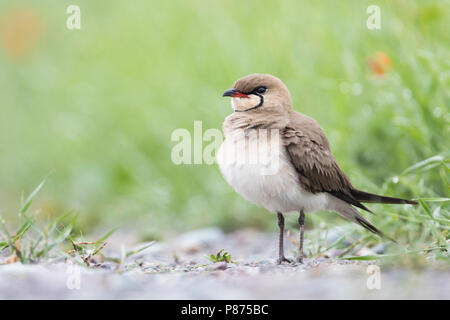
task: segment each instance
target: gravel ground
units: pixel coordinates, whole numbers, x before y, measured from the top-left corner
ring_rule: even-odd
[[[375,288],[372,280],[377,278],[369,273],[379,268],[372,263],[321,258],[317,259],[306,259],[304,264],[278,265],[272,257],[276,257],[276,235],[256,232],[248,230],[225,235],[218,229],[204,229],[185,234],[168,242],[156,243],[139,256],[136,262],[125,264],[119,271],[115,264],[103,263],[101,267],[90,269],[63,263],[51,264],[23,265],[18,263],[0,266],[0,299],[154,299],[404,299],[450,299],[450,271],[431,269],[418,272],[404,269],[380,271],[379,289]],[[232,253],[232,259],[237,263],[211,263],[206,258],[207,254],[214,253],[223,248]],[[293,245],[285,240],[287,252],[293,252]]]

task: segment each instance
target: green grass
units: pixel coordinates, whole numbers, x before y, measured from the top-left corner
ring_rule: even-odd
[[[71,211],[56,217],[45,223],[35,215],[29,215],[28,209],[45,182],[45,179],[38,186],[27,198],[23,204],[19,213],[20,227],[14,232],[10,232],[6,222],[1,216],[0,219],[0,254],[6,253],[9,249],[9,254],[6,259],[0,260],[0,264],[7,264],[17,262],[24,264],[31,264],[41,262],[53,262],[68,261],[89,267],[94,267],[98,266],[105,261],[110,261],[115,263],[118,271],[126,259],[150,247],[153,243],[153,241],[136,249],[128,251],[123,250],[121,257],[115,257],[105,256],[102,251],[107,245],[106,241],[117,229],[110,230],[99,239],[95,241],[85,241],[82,234],[78,235],[74,232],[74,228],[78,215]]]
[[[73,2],[33,1],[23,0],[18,10],[32,13],[37,39],[21,57],[12,57],[7,51],[4,37],[0,45],[0,109],[0,208],[2,216],[13,225],[19,223],[16,213],[18,195],[29,192],[50,170],[54,172],[30,210],[51,219],[71,209],[79,212],[76,228],[89,232],[96,229],[104,230],[118,225],[132,227],[142,239],[153,239],[196,228],[217,226],[229,231],[244,227],[276,230],[275,217],[237,196],[224,181],[215,165],[176,166],[170,160],[172,130],[185,127],[192,132],[194,120],[203,120],[203,129],[220,128],[223,120],[231,111],[229,101],[221,98],[221,93],[230,87],[237,78],[253,72],[271,73],[281,78],[291,90],[295,109],[316,118],[323,126],[338,162],[356,186],[364,190],[401,197],[422,199],[420,207],[379,205],[369,206],[377,214],[369,218],[384,232],[412,250],[444,246],[448,240],[450,101],[450,36],[448,32],[450,10],[446,1],[377,1],[381,9],[382,29],[370,31],[366,27],[366,7],[374,1],[292,1],[191,1],[187,2],[137,1],[132,4],[123,0],[105,6],[86,0],[76,1],[82,11],[82,30],[70,31],[65,28],[65,8]],[[307,225],[316,229],[318,239],[337,225],[372,246],[381,240],[331,214],[321,213],[308,216]],[[393,63],[382,77],[374,77],[367,63],[377,52],[384,52]],[[0,5],[0,32],[17,12],[15,1],[3,1]],[[306,238],[316,239],[313,231],[308,230]],[[294,229],[294,218],[289,218],[290,227]]]

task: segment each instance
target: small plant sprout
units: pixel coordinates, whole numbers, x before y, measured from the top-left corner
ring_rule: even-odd
[[[223,249],[222,249],[218,251],[216,255],[212,254],[208,257],[208,261],[209,259],[212,263],[223,262],[229,263],[233,263],[235,262],[231,261],[231,255]]]

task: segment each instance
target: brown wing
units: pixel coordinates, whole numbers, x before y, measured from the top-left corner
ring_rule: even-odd
[[[305,189],[313,193],[326,192],[348,203],[370,212],[367,208],[358,201],[352,194],[354,188],[349,180],[339,167],[335,159],[330,150],[328,141],[319,124],[313,119],[301,114],[295,113],[291,122],[281,133],[283,143],[299,176],[299,181]]]

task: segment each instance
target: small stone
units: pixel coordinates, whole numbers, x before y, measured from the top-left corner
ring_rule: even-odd
[[[226,270],[227,268],[227,263],[223,261],[224,262],[218,262],[213,264],[210,268],[213,270]]]
[[[385,253],[386,248],[386,244],[385,243],[381,243],[379,244],[372,248],[373,249],[371,250],[377,254],[381,254]]]
[[[265,260],[261,260],[257,263],[264,265],[273,264],[275,263],[275,260],[273,259],[263,259]]]

